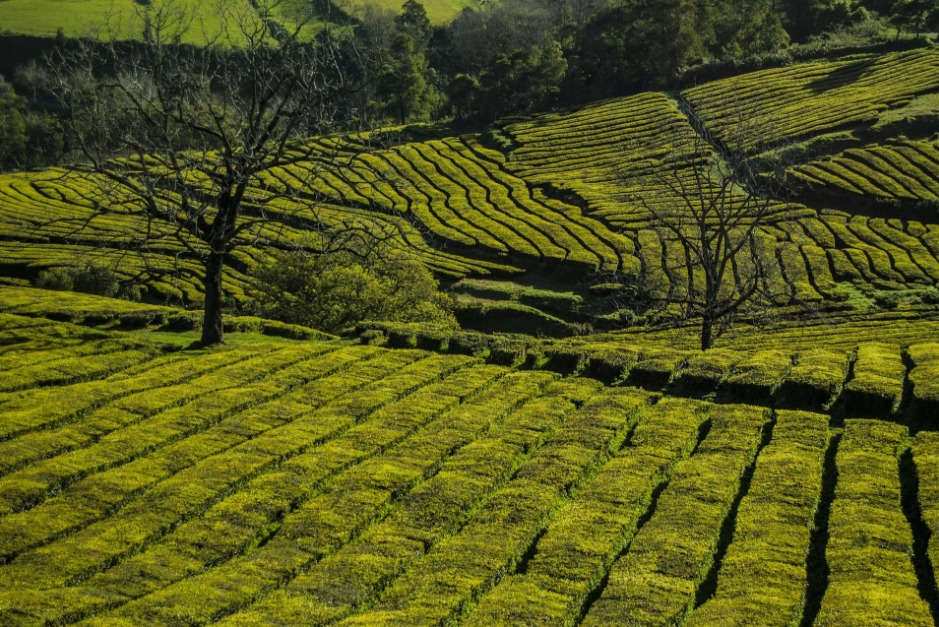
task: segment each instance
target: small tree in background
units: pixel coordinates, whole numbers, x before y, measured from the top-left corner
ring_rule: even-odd
[[[896,37],[899,41],[903,27],[915,31],[915,36],[919,37],[925,30],[939,27],[939,0],[896,0],[893,4],[891,11],[891,21],[897,28]]]
[[[403,32],[396,35],[387,54],[388,60],[377,73],[376,81],[377,93],[372,105],[378,115],[401,124],[411,121],[428,121],[440,106],[440,97],[431,80],[432,74],[423,51],[417,47],[413,38],[409,35]]]
[[[16,94],[11,85],[0,74],[0,169],[18,165],[24,161],[29,146],[25,113],[26,113],[26,99]]]
[[[432,26],[422,4],[416,0],[408,0],[403,4],[401,13],[393,17],[394,30],[381,45],[381,61],[375,71],[375,95],[370,105],[379,117],[402,124],[413,121],[428,121],[436,114],[441,105],[442,100],[435,84],[437,80],[436,72],[430,67],[426,54],[432,33]],[[376,25],[374,21],[365,28],[367,29]]]

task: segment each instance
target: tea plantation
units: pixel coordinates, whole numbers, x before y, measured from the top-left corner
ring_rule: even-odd
[[[265,171],[254,181],[257,200],[279,193],[284,198],[264,204],[269,229],[284,246],[303,235],[297,219],[362,228],[379,234],[444,277],[490,277],[524,282],[539,274],[560,275],[586,286],[610,276],[656,277],[647,284],[652,296],[680,298],[689,283],[682,245],[654,225],[649,211],[673,207],[698,158],[686,143],[692,111],[718,141],[757,160],[784,159],[792,185],[789,196],[773,199],[756,235],[766,254],[765,288],[779,307],[841,300],[849,283],[870,291],[923,292],[939,282],[939,232],[935,216],[937,120],[928,100],[939,87],[939,53],[933,48],[799,64],[707,83],[677,94],[652,92],[585,106],[577,110],[506,121],[483,132],[451,136],[444,130],[420,127],[314,140],[312,155],[289,166]],[[150,237],[146,260],[127,251],[129,241],[144,225],[131,204],[100,191],[102,183],[53,170],[0,176],[0,243],[7,275],[29,279],[45,268],[66,266],[82,255],[109,264],[120,258],[118,273],[141,281],[152,297],[184,304],[198,301],[202,271],[165,227],[165,238]],[[234,300],[244,299],[245,272],[269,253],[242,244],[232,260],[225,287]],[[761,146],[739,143],[742,121],[760,127]]]
[[[26,295],[0,315],[0,582],[0,622],[7,624],[499,624],[932,625],[937,599],[934,570],[939,447],[935,429],[939,343],[863,343],[854,347],[791,351],[675,353],[676,370],[660,385],[642,375],[654,352],[651,346],[608,387],[592,377],[562,376],[550,362],[517,370],[452,350],[392,349],[325,339],[300,341],[233,335],[228,347],[192,353],[166,343],[167,333],[120,331],[116,320],[96,328],[43,319],[39,300],[26,316]],[[108,310],[110,302],[85,298],[82,314]],[[585,357],[585,373],[611,359],[595,352]],[[699,393],[706,378],[716,395]]]
[[[312,140],[294,164],[262,172],[252,183],[246,218],[266,217],[266,229],[287,250],[313,223],[370,230],[435,272],[467,301],[533,312],[565,329],[591,324],[595,333],[556,339],[376,322],[343,339],[283,322],[227,315],[228,345],[182,351],[196,337],[203,270],[164,223],[144,223],[131,201],[109,194],[101,181],[58,170],[0,174],[0,625],[629,625],[934,626],[939,620],[937,577],[939,509],[939,126],[932,103],[939,88],[939,50],[925,49],[813,61],[709,82],[678,92],[651,92],[459,132],[424,125]],[[770,215],[756,233],[770,265],[764,277],[775,300],[764,318],[743,318],[708,351],[697,351],[694,326],[603,328],[598,301],[640,277],[654,276],[659,297],[688,290],[684,249],[655,226],[652,213],[672,207],[701,155],[682,142],[699,122],[723,149],[786,173],[792,195],[769,198]],[[76,267],[76,262],[105,266],[140,287],[144,303],[32,288],[40,271]],[[262,233],[232,254],[223,284],[234,307],[247,301],[252,267],[272,258]],[[746,142],[743,121],[760,126],[762,142]],[[131,245],[144,228],[151,234],[144,252]]]

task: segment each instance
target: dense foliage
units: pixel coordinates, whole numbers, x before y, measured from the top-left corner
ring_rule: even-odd
[[[337,110],[349,111],[354,118],[400,123],[435,119],[443,115],[487,121],[506,114],[529,113],[560,103],[571,104],[653,88],[674,88],[704,68],[782,62],[795,56],[811,56],[836,48],[868,45],[930,32],[939,22],[939,4],[934,0],[832,0],[740,2],[736,0],[618,0],[607,4],[592,0],[509,0],[463,11],[450,23],[434,26],[419,0],[406,0],[398,13],[372,4],[349,6],[352,26],[328,25],[314,37],[342,49],[334,60],[336,74],[357,84],[356,90],[338,97]],[[0,167],[54,162],[63,148],[47,118],[27,120],[29,145],[43,149],[23,154],[23,121],[12,119],[22,114],[6,113],[11,117],[0,140]],[[29,91],[31,105],[47,108],[50,100],[41,88],[41,73],[32,65],[17,74],[15,83],[21,93]],[[10,100],[9,88],[2,88],[8,113],[24,109],[25,102]],[[275,2],[268,15],[284,17],[291,14],[290,3]]]
[[[380,68],[375,88],[379,96],[387,91],[389,71],[398,79],[391,96],[399,102],[396,111],[375,110],[400,121],[425,119],[428,113],[450,112],[460,117],[488,120],[509,113],[527,113],[558,103],[578,103],[595,98],[619,95],[642,88],[672,88],[681,82],[687,70],[709,64],[785,57],[792,46],[823,51],[830,45],[864,45],[881,42],[905,33],[919,35],[939,23],[939,6],[934,0],[907,0],[769,1],[741,2],[734,0],[620,0],[610,3],[581,0],[537,1],[511,0],[464,12],[450,24],[431,30],[422,6],[415,0],[408,0],[392,29],[389,15],[364,14],[356,36],[374,44],[374,33],[383,31],[390,62]],[[428,109],[432,90],[446,96],[435,109]],[[401,98],[410,100],[410,106],[403,106]]]
[[[348,252],[317,255],[306,255],[301,252],[276,254],[271,261],[255,270],[253,276],[255,280],[251,291],[253,306],[261,316],[303,325],[333,333],[343,332],[363,320],[391,320],[401,322],[427,322],[450,328],[457,326],[452,313],[452,303],[447,296],[437,291],[438,282],[427,268],[412,258],[391,256],[374,253],[364,257]]]

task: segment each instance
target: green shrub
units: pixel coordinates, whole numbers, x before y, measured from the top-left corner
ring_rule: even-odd
[[[140,302],[144,291],[141,287],[135,284],[122,284],[117,293],[117,297],[124,300],[135,302]]]
[[[351,253],[339,253],[309,256],[296,253],[278,253],[273,263],[258,268],[253,272],[252,307],[258,315],[335,333],[344,332],[363,320],[377,320],[399,322],[427,322],[450,328],[456,327],[451,299],[437,290],[438,284],[429,270],[411,258],[376,254],[361,258]]]
[[[90,263],[73,271],[74,287],[75,291],[104,296],[113,297],[117,295],[120,289],[120,285],[116,276],[113,272],[106,268],[94,265]]]
[[[166,319],[165,323],[162,329],[168,331],[180,332],[196,330],[201,327],[201,321],[196,313],[187,313],[170,314]]]
[[[366,329],[359,334],[360,342],[367,345],[384,345],[388,340],[386,333],[379,329]]]
[[[40,272],[34,281],[33,285],[38,288],[60,291],[70,291],[74,289],[74,278],[71,272],[65,268],[51,268]]]
[[[939,304],[939,289],[933,288],[928,288],[922,291],[920,295],[920,299],[923,304],[934,305]]]
[[[74,291],[110,297],[118,297],[128,300],[139,301],[141,296],[140,288],[135,285],[122,286],[116,274],[107,268],[88,263],[84,266],[51,268],[40,272],[34,282],[34,287],[62,291]]]

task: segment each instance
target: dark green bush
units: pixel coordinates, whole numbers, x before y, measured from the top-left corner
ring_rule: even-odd
[[[77,268],[73,272],[74,286],[75,291],[104,296],[109,297],[113,297],[117,295],[120,289],[120,284],[115,274],[109,269],[89,263],[82,267]]]
[[[141,296],[140,288],[134,284],[122,285],[115,273],[107,268],[88,263],[83,266],[50,268],[40,272],[33,283],[35,287],[53,290],[66,291],[75,291],[109,297],[119,297],[129,300],[139,301]]]
[[[44,289],[60,291],[70,291],[74,289],[74,278],[72,272],[66,268],[50,268],[39,273],[33,283],[35,287]]]

